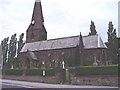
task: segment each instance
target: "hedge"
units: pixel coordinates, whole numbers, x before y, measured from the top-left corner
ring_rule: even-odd
[[[71,72],[69,73],[75,73],[76,76],[83,76],[98,75],[118,75],[118,65],[112,65],[110,66],[83,66],[71,68],[69,68],[67,69]],[[62,73],[64,77],[62,78],[65,78],[66,74],[65,70],[61,69],[45,69],[38,68],[34,69],[3,69],[3,74],[6,75],[23,75],[24,72],[24,75],[31,76],[42,76],[43,74],[43,70],[45,70],[46,74],[46,76],[55,76],[55,73],[58,72]]]
[[[97,66],[93,67],[81,67],[73,69],[72,71],[76,73],[76,76],[83,76],[96,75],[118,75],[118,66]]]
[[[57,71],[58,73],[58,70],[56,69],[42,69],[39,68],[35,69],[3,69],[2,71],[4,75],[23,75],[24,72],[25,75],[32,76],[42,76],[43,74],[43,70],[45,70],[46,74],[46,76],[54,76]]]
[[[25,73],[27,74],[25,75],[28,75],[33,76],[31,75],[42,76],[43,74],[43,70],[45,69],[27,69]],[[46,72],[46,76],[54,76],[55,74],[55,70],[53,69],[46,69],[45,72]]]
[[[3,69],[2,72],[3,74],[8,75],[14,75],[19,76],[23,74],[23,70],[21,69]]]

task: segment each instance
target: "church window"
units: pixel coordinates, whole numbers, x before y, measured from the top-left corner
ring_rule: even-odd
[[[32,32],[31,37],[31,39],[34,39],[34,34]]]

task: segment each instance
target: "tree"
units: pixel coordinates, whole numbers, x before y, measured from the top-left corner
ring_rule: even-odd
[[[89,32],[89,35],[96,35],[97,33],[95,26],[93,21],[91,21],[90,30],[92,32]]]
[[[8,58],[8,68],[9,68],[14,64],[12,63],[14,58],[15,58],[16,54],[17,46],[16,48],[17,41],[16,34],[15,34],[11,36],[11,39],[9,45]]]
[[[0,44],[0,64],[2,64],[2,46]]]
[[[5,66],[7,61],[7,57],[8,49],[8,43],[9,37],[5,38],[4,38],[1,43],[2,49],[3,62],[3,66]]]
[[[118,43],[117,38],[116,29],[114,29],[112,22],[109,22],[108,27],[108,33],[107,31],[108,37],[108,42],[106,44],[108,48],[108,56],[109,60],[111,60],[113,64],[116,64],[117,62],[117,57]]]
[[[24,44],[23,40],[24,36],[24,33],[22,33],[19,38],[18,45],[17,56],[17,58]]]

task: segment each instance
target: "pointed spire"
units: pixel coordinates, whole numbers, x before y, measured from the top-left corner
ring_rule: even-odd
[[[34,42],[38,41],[47,40],[47,32],[44,25],[44,21],[42,9],[41,0],[35,0],[34,8],[32,16],[31,22],[27,30],[26,37],[26,41],[27,43]]]
[[[41,2],[41,0],[35,0],[35,2]]]
[[[42,9],[41,0],[35,0],[34,9],[32,17],[31,24],[34,24],[34,27],[38,29],[39,27],[42,31],[43,30],[44,22],[43,14]]]

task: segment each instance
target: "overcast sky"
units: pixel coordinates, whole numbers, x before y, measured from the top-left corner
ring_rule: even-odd
[[[45,26],[48,33],[48,39],[58,38],[63,37],[78,35],[81,32],[83,36],[88,35],[88,34],[90,31],[90,24],[91,20],[95,23],[96,29],[98,33],[102,38],[105,42],[107,39],[107,35],[108,25],[109,21],[112,21],[115,29],[119,28],[118,27],[118,1],[120,0],[41,0],[42,2],[42,6],[45,23]],[[17,33],[17,37],[18,36],[22,33],[25,33],[31,21],[33,10],[35,0],[0,0],[0,40],[2,40],[4,38],[9,36],[9,37],[15,33]]]

